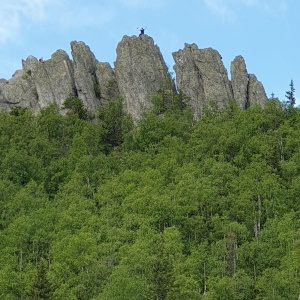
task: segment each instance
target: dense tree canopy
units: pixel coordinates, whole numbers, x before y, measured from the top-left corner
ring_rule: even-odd
[[[221,110],[209,106],[200,121],[194,121],[190,110],[181,95],[160,93],[153,97],[153,110],[145,114],[137,126],[133,127],[130,118],[123,113],[121,99],[114,99],[91,120],[78,99],[70,99],[66,105],[71,111],[65,116],[60,115],[56,106],[51,105],[36,116],[28,110],[15,110],[10,114],[0,112],[0,298],[8,300],[21,299],[85,300],[128,299],[178,300],[273,299],[298,299],[300,291],[300,111],[296,108],[284,109],[278,100],[270,100],[264,107],[254,106],[242,111],[233,104]]]

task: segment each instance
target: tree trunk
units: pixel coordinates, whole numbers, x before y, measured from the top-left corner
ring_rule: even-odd
[[[257,202],[257,215],[254,226],[254,230],[255,238],[257,238],[259,233],[261,229],[261,218],[262,202],[261,197],[262,196],[258,195]]]
[[[204,276],[204,289],[203,294],[205,295],[207,291],[206,275],[206,266],[204,261],[203,278]]]
[[[227,273],[229,276],[233,276],[235,272],[236,266],[236,240],[234,232],[229,232],[227,240],[227,244],[226,246],[227,250],[226,257],[226,265]]]

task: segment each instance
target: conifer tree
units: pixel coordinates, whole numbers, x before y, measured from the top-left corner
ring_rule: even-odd
[[[47,267],[47,262],[43,257],[38,263],[36,272],[31,289],[29,295],[30,299],[43,300],[41,299],[45,300],[50,299],[51,296],[50,285],[47,279],[47,271],[48,265]]]
[[[289,87],[290,85],[290,90],[286,92],[285,98],[286,97],[288,99],[287,102],[288,106],[294,107],[296,100],[294,94],[295,90],[292,78],[290,83]]]

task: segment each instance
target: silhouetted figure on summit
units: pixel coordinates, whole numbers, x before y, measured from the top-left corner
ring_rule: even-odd
[[[147,27],[145,28],[142,27],[141,29],[136,28],[139,30],[140,30],[139,38],[140,36],[140,39],[143,34],[144,36],[144,32]]]

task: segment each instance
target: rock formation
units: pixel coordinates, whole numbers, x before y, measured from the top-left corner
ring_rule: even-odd
[[[23,71],[30,76],[34,84],[36,90],[38,107],[39,109],[46,107],[51,103],[57,103],[60,107],[68,96],[75,93],[75,85],[73,77],[73,67],[69,58],[66,52],[62,50],[58,50],[53,54],[50,59],[42,63],[32,56],[29,56],[23,63]]]
[[[121,94],[123,98],[126,111],[131,114],[135,122],[140,119],[142,112],[146,111],[151,105],[151,95],[158,92],[164,82],[169,77],[167,67],[157,45],[154,45],[153,39],[146,35],[144,35],[139,38],[135,36],[130,37],[124,36],[122,40],[118,45],[117,50],[117,58],[115,64],[115,69],[118,86]]]
[[[256,76],[252,74],[248,74],[243,56],[238,56],[231,62],[231,82],[233,91],[234,99],[240,108],[245,109],[252,105],[258,104],[263,106],[267,99],[267,97],[263,85],[257,80]]]
[[[1,79],[0,84],[0,109],[8,111],[14,106],[24,107],[31,107],[34,111],[38,111],[52,103],[56,103],[61,109],[64,102],[68,96],[78,96],[83,102],[87,109],[91,110],[95,110],[101,105],[106,103],[111,98],[119,95],[116,79],[114,71],[108,63],[99,63],[91,51],[89,47],[82,42],[72,41],[71,46],[73,61],[71,60],[66,52],[62,50],[58,50],[53,54],[49,60],[41,61],[32,56],[22,61],[22,69],[15,72],[12,78],[8,80]]]
[[[248,102],[249,106],[251,106],[257,104],[263,106],[267,100],[268,99],[263,86],[261,82],[257,80],[256,76],[253,74],[249,74],[248,96]]]
[[[166,87],[166,83],[172,82],[168,70],[158,46],[154,44],[153,38],[144,35],[139,38],[135,36],[129,37],[125,35],[117,47],[117,56],[114,69],[107,63],[98,61],[88,46],[82,42],[72,41],[71,46],[72,61],[64,50],[57,50],[50,59],[42,62],[32,56],[22,61],[22,69],[15,72],[10,80],[0,79],[0,109],[7,111],[16,106],[25,108],[29,107],[36,112],[52,103],[56,103],[61,109],[66,98],[71,95],[79,97],[87,109],[94,111],[101,106],[107,104],[110,99],[119,96],[123,98],[125,111],[131,115],[135,123],[139,121],[143,113],[151,107],[151,96]],[[240,108],[245,109],[252,105],[258,104],[263,106],[267,98],[263,86],[253,74],[248,74],[243,56],[237,56],[231,64],[231,82],[229,79],[220,54],[212,48],[200,49],[194,44],[185,44],[184,49],[173,53],[178,91],[187,96],[194,113],[195,119],[199,119],[203,113],[203,109],[213,103],[220,108],[234,100]],[[174,84],[170,89],[175,90]]]
[[[96,76],[96,71],[98,62],[88,46],[82,42],[72,41],[71,46],[73,60],[74,70],[74,76],[76,88],[79,97],[83,102],[86,108],[90,110],[96,110],[100,105],[100,94],[98,94],[97,89],[98,84]]]
[[[233,96],[230,82],[228,78],[227,72],[222,62],[222,59],[219,53],[215,50],[211,48],[203,49],[198,49],[197,45],[193,44],[185,44],[184,49],[173,53],[173,57],[176,63],[174,69],[176,73],[177,85],[178,90],[190,98],[190,104],[193,109],[195,119],[199,119],[202,113],[203,108],[210,105],[212,101],[220,108],[233,99]]]
[[[39,106],[38,101],[38,97],[33,80],[32,80],[30,72],[26,72],[25,70],[19,70],[14,73],[12,78],[9,80],[0,79],[0,109],[5,111],[9,111],[13,107],[19,106],[17,107],[27,108],[27,107],[35,109]]]
[[[240,108],[245,109],[248,105],[248,85],[249,79],[244,59],[242,56],[238,56],[232,61],[231,66],[231,81],[233,92],[234,98],[236,102]]]
[[[117,82],[115,73],[113,69],[111,67],[109,63],[100,62],[97,64],[96,75],[100,95],[101,103],[102,104],[107,104],[110,99],[117,97],[120,95]]]

